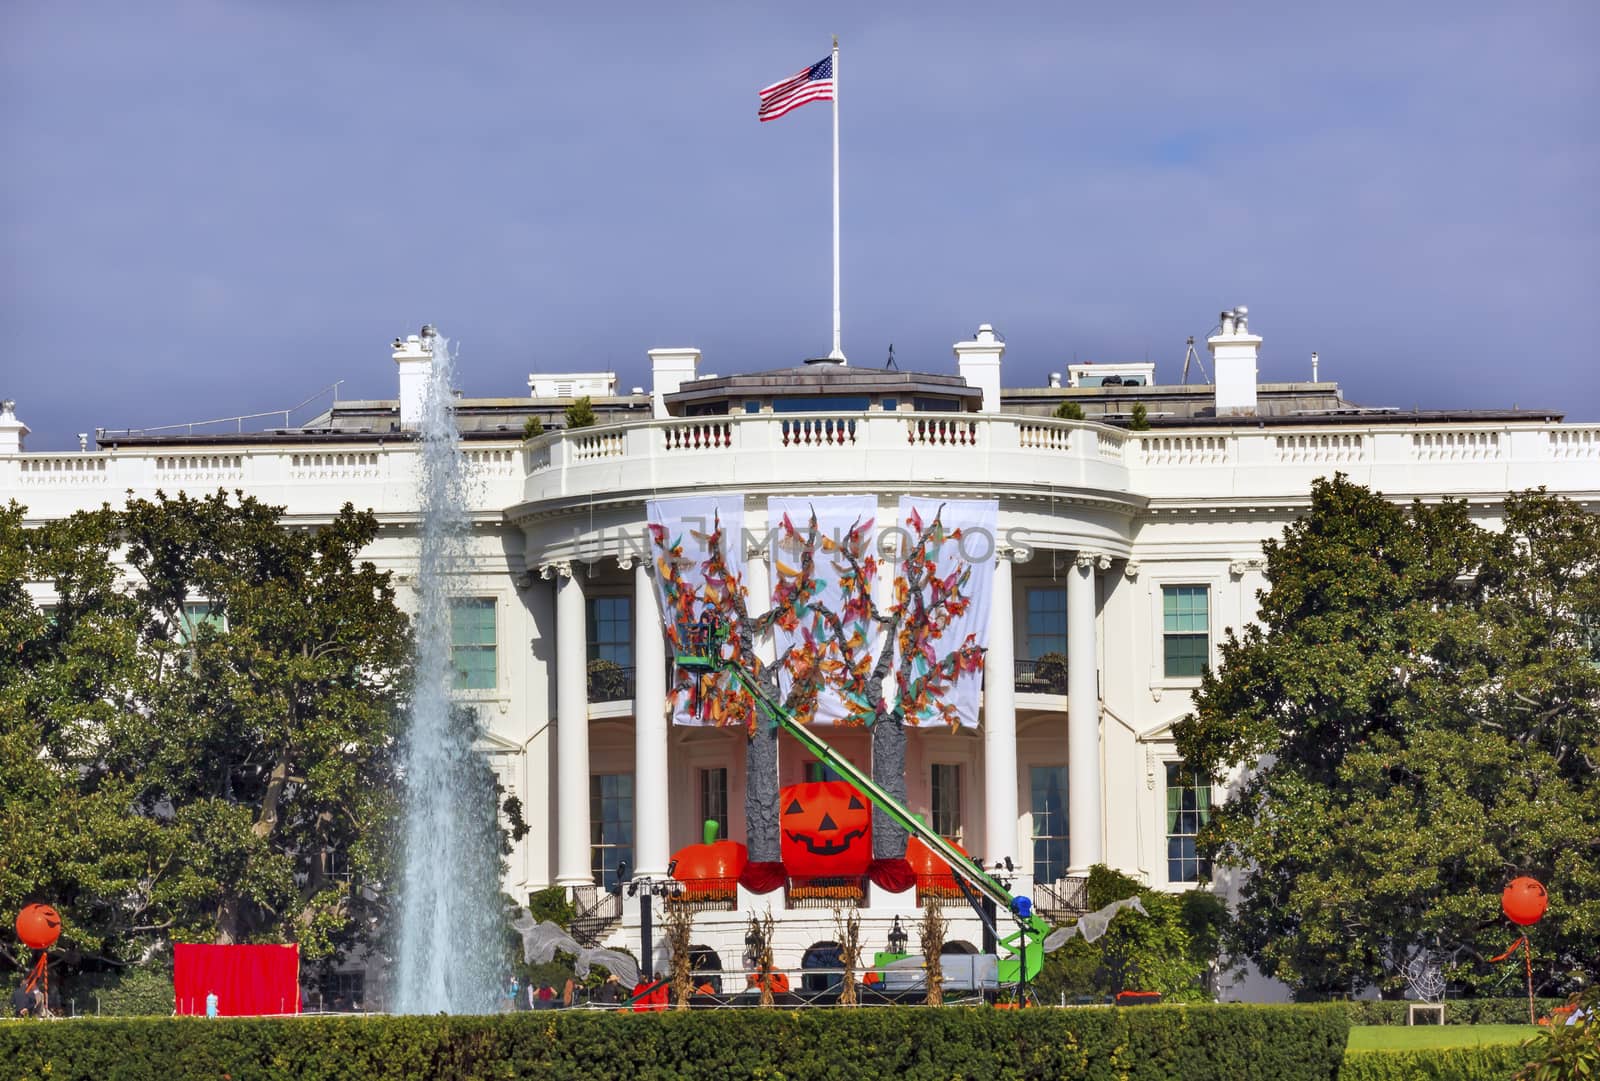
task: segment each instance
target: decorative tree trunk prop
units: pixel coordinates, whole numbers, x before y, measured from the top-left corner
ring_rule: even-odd
[[[923,955],[926,975],[926,1004],[932,1006],[943,1005],[942,950],[944,946],[947,926],[939,901],[930,898],[925,905],[920,928],[920,944]]]
[[[833,913],[839,948],[840,963],[843,970],[841,990],[837,1004],[843,1006],[854,1006],[858,1004],[855,981],[857,969],[859,965],[861,952],[859,915],[855,906],[851,906],[846,914],[836,907]]]
[[[667,942],[670,951],[671,985],[677,1009],[682,1010],[689,1008],[689,1000],[694,990],[691,972],[691,944],[693,920],[693,912],[687,903],[670,903],[665,906],[666,910],[664,922]]]

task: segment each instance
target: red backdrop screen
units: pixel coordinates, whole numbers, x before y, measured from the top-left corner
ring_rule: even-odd
[[[218,995],[218,1013],[222,1016],[241,1016],[300,1012],[298,946],[174,944],[174,979],[177,1013],[205,1016],[207,995],[213,992]]]

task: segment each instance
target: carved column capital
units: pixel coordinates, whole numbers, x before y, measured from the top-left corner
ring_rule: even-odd
[[[1123,570],[1125,577],[1131,580],[1138,578],[1141,570],[1141,566],[1137,561],[1129,560],[1125,564]]]
[[[1100,554],[1095,557],[1095,565],[1098,570],[1103,571],[1109,570],[1112,560],[1110,556],[1105,554]]]
[[[1266,561],[1261,557],[1251,557],[1232,561],[1229,565],[1229,575],[1236,580],[1251,571],[1265,571]]]
[[[632,554],[625,553],[617,556],[617,565],[620,570],[625,572],[633,570],[635,560]]]
[[[540,569],[541,575],[547,580],[553,580],[558,576],[563,579],[571,579],[573,575],[573,566],[571,562],[562,560],[543,564]]]
[[[1074,556],[1074,564],[1078,569],[1085,570],[1095,568],[1097,561],[1100,557],[1093,553],[1085,551],[1077,551]]]

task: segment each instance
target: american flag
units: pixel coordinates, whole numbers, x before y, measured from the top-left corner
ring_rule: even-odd
[[[831,55],[790,77],[760,90],[759,120],[764,122],[776,119],[805,104],[814,101],[832,101],[834,96],[833,64]]]

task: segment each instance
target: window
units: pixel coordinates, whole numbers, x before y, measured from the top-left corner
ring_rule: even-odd
[[[1067,769],[1064,765],[1030,766],[1030,807],[1035,882],[1050,884],[1066,876],[1069,856],[1069,827],[1067,813]]]
[[[955,399],[938,398],[915,396],[913,400],[913,407],[916,412],[949,412],[960,411]]]
[[[751,399],[744,402],[744,412],[747,414],[759,414],[761,411],[761,401],[758,399]]]
[[[618,865],[623,862],[633,867],[634,779],[631,773],[591,775],[591,868],[595,884],[605,890],[611,890],[618,882]]]
[[[495,603],[494,598],[455,598],[451,603],[453,687],[458,690],[474,690],[493,689],[497,686]]]
[[[1163,640],[1164,674],[1167,678],[1198,678],[1209,664],[1209,643],[1208,587],[1201,585],[1163,586]]]
[[[941,837],[958,838],[961,830],[960,770],[959,765],[934,763],[931,768],[931,826]]]
[[[1166,767],[1168,881],[1176,883],[1195,882],[1210,878],[1209,861],[1199,858],[1195,837],[1208,819],[1211,801],[1211,785],[1203,775],[1178,763],[1168,763]]]
[[[701,822],[715,821],[719,828],[719,839],[729,839],[728,806],[728,770],[724,767],[700,769],[700,802]]]
[[[899,406],[898,397],[885,396],[881,400],[881,409],[885,412],[896,412]]]
[[[773,399],[773,408],[775,412],[783,413],[794,412],[867,412],[870,400],[867,396],[845,395],[829,395],[827,396],[783,397]]]
[[[804,780],[809,783],[828,781],[844,780],[841,774],[821,762],[809,761],[805,763]]]
[[[178,632],[179,643],[186,645],[196,639],[203,627],[209,628],[218,633],[226,630],[226,620],[220,613],[215,612],[211,604],[204,602],[188,602],[183,605]]]
[[[361,1010],[365,994],[365,973],[360,971],[334,972],[323,977],[319,988],[322,1000],[320,1005],[323,1010],[340,1011]]]
[[[587,628],[589,660],[601,659],[613,662],[624,668],[633,667],[633,627],[632,598],[628,596],[598,596],[587,599]]]
[[[1048,653],[1065,654],[1067,646],[1066,588],[1053,587],[1029,587],[1026,592],[1027,619],[1026,642],[1026,660],[1037,660]]]

